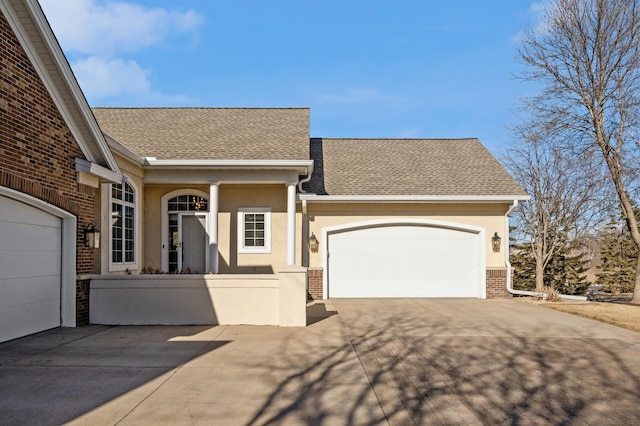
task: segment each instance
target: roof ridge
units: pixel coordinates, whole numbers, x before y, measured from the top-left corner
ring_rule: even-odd
[[[479,137],[442,138],[405,138],[399,137],[395,138],[391,137],[381,138],[374,138],[359,137],[347,138],[330,138],[316,137],[312,137],[309,139],[322,140],[332,140],[336,141],[347,140],[359,140],[363,141],[367,140],[376,141],[394,140],[407,141],[426,141],[424,140],[434,141],[436,140],[443,141],[473,140],[479,141]]]
[[[309,110],[311,107],[199,107],[195,106],[181,107],[128,107],[130,106],[122,107],[102,107],[93,107],[90,109],[96,109],[105,110],[109,109],[114,110],[197,110],[195,109],[202,110]]]

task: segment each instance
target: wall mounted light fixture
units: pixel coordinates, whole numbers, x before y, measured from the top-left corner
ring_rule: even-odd
[[[493,237],[491,238],[493,251],[495,252],[499,252],[500,251],[501,243],[501,236],[500,238],[496,231]]]
[[[95,227],[95,223],[92,222],[86,226],[84,230],[85,242],[86,246],[90,248],[99,248],[100,240],[100,231]]]
[[[317,253],[319,248],[319,241],[314,234],[313,232],[312,234],[309,238],[308,243],[309,250],[314,253]]]

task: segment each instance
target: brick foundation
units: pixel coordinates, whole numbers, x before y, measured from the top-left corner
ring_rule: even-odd
[[[309,268],[308,273],[308,289],[307,296],[308,300],[323,300],[323,269],[315,269]]]
[[[508,291],[506,286],[507,282],[507,273],[506,269],[486,269],[486,296],[488,299],[497,298],[509,298],[513,295]]]
[[[89,299],[90,283],[90,279],[76,280],[76,325],[80,326],[89,325]]]

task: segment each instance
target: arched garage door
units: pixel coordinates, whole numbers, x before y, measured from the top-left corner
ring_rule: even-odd
[[[61,322],[61,219],[41,210],[16,200],[0,195],[0,342],[60,326]]]
[[[425,297],[484,297],[483,260],[480,233],[442,227],[406,224],[385,225],[363,227],[327,233],[328,297],[338,298]]]

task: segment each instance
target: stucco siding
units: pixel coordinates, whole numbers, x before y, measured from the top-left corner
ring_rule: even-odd
[[[505,267],[504,252],[506,248],[504,232],[505,226],[505,219],[504,215],[508,208],[508,204],[479,204],[470,203],[466,204],[384,203],[309,203],[308,209],[309,225],[309,234],[313,233],[320,239],[323,228],[339,225],[383,219],[405,218],[414,219],[425,219],[449,222],[485,228],[486,267]],[[316,253],[310,253],[309,266],[314,267],[322,267],[322,248]],[[491,240],[496,231],[502,239],[502,244],[500,252],[496,253],[492,251]]]

